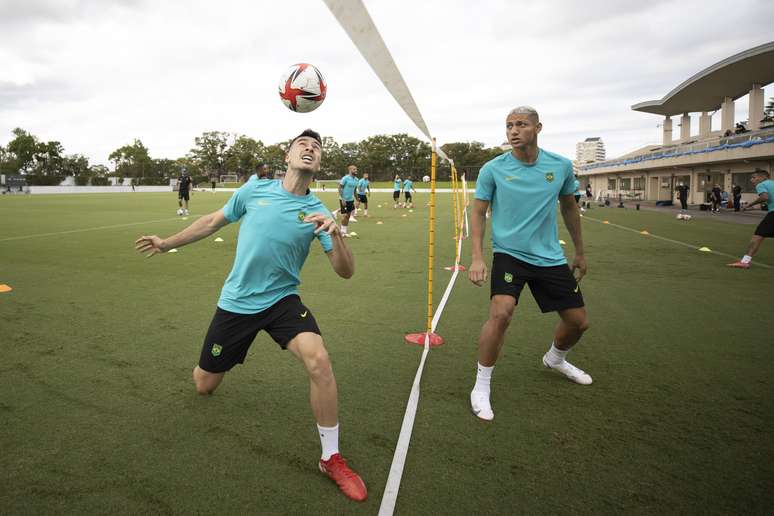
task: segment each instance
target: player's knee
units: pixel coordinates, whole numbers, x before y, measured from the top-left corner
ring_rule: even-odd
[[[513,315],[514,307],[502,306],[497,306],[492,309],[491,318],[496,325],[506,327],[509,325]]]
[[[205,382],[199,381],[195,381],[195,388],[197,393],[201,395],[210,395],[215,391],[215,387],[207,385]]]
[[[588,319],[584,318],[576,323],[576,327],[578,332],[583,333],[589,329],[590,323],[589,325]]]
[[[332,368],[328,353],[323,347],[322,349],[316,350],[306,358],[305,362],[310,376],[311,377],[316,380],[324,380],[332,378]]]

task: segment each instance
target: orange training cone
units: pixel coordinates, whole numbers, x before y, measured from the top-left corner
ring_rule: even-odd
[[[440,346],[444,343],[444,339],[440,335],[433,333],[415,333],[411,334],[406,334],[405,339],[406,343],[419,345],[423,347],[425,343],[425,339],[429,334],[429,347],[436,347]]]

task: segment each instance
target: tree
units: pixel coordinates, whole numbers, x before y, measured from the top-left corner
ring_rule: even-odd
[[[70,175],[62,170],[64,149],[60,142],[56,141],[50,141],[45,143],[37,143],[34,155],[34,162],[33,172],[39,175],[50,176],[55,176]]]
[[[153,171],[153,164],[149,154],[148,150],[139,139],[135,139],[131,145],[125,145],[114,151],[110,154],[108,159],[114,163],[115,172],[120,176],[127,177],[142,177],[146,175],[150,175]]]
[[[268,170],[272,172],[282,171],[286,170],[285,159],[286,152],[285,147],[285,142],[280,144],[276,144],[265,147],[263,160],[267,164]]]
[[[190,155],[198,164],[201,170],[207,175],[221,175],[226,173],[226,162],[227,156],[226,152],[229,147],[230,134],[226,132],[213,131],[203,133],[202,136],[195,138],[195,147],[190,150]]]
[[[15,128],[12,132],[15,136],[8,144],[7,151],[13,155],[15,159],[15,165],[16,171],[20,171],[25,174],[30,172],[33,168],[35,155],[38,148],[38,139],[31,134],[20,128]]]
[[[61,168],[60,168],[62,175],[69,176],[89,176],[89,162],[88,158],[80,154],[74,154],[72,155],[66,156],[61,159]]]
[[[229,172],[234,171],[243,176],[252,174],[258,162],[263,161],[263,156],[266,148],[262,142],[243,135],[236,137],[234,142],[225,153],[226,157],[226,168]]]

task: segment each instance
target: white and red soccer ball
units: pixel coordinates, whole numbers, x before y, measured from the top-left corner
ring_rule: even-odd
[[[690,214],[678,213],[676,217],[677,219],[686,221],[691,220],[692,216]]]
[[[281,77],[279,83],[279,96],[285,106],[292,111],[303,113],[311,112],[321,105],[325,99],[327,88],[326,82],[318,69],[309,63],[299,63],[291,66]]]

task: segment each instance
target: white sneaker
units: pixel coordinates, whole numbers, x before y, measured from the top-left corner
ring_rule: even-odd
[[[477,417],[483,420],[490,421],[494,419],[494,415],[490,403],[489,396],[485,393],[474,390],[470,393],[471,410]]]
[[[553,369],[565,375],[569,379],[581,385],[590,385],[592,382],[592,377],[588,374],[565,360],[558,364],[551,364],[546,360],[547,353],[543,357],[542,361],[546,368]]]
[[[187,210],[184,210],[184,215],[188,216],[189,214],[189,210],[185,209]]]
[[[354,216],[350,216],[350,221],[353,222],[358,222],[356,218]]]

